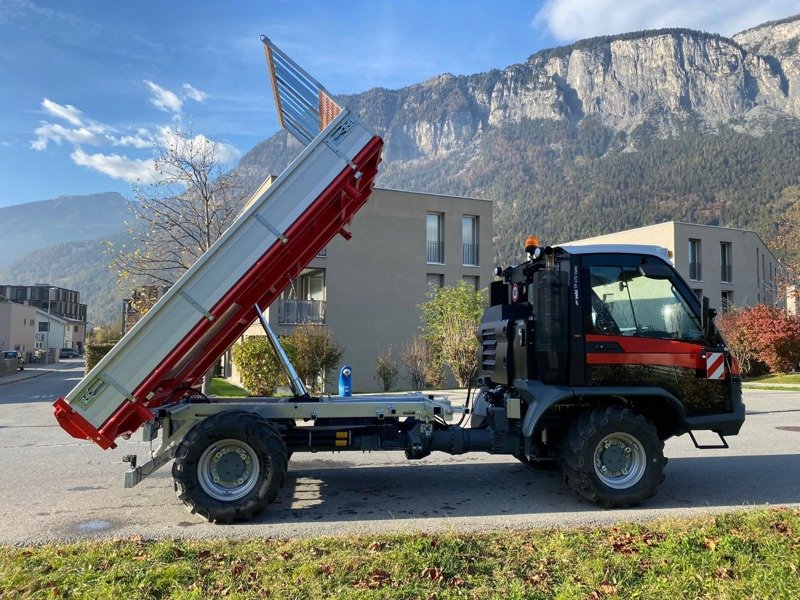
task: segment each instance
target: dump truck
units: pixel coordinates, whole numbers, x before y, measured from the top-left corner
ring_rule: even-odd
[[[55,407],[55,419],[70,434],[109,450],[140,429],[152,449],[145,463],[128,454],[124,483],[129,489],[170,461],[177,496],[193,512],[215,523],[251,519],[276,499],[286,478],[289,458],[297,452],[402,451],[409,460],[419,460],[436,451],[454,454],[477,452],[511,456],[536,469],[561,465],[567,482],[580,496],[608,507],[626,507],[651,497],[664,477],[664,440],[687,433],[698,447],[694,431],[714,432],[721,441],[712,447],[727,447],[724,436],[737,435],[744,420],[739,367],[713,322],[714,311],[688,288],[663,248],[631,245],[545,246],[532,236],[525,244],[526,260],[517,266],[496,269],[488,306],[479,329],[481,375],[466,404],[453,404],[447,396],[432,391],[362,396],[312,396],[305,388],[262,312],[336,234],[349,238],[347,226],[370,195],[381,157],[382,141],[356,115],[337,104],[329,92],[266,37],[262,38],[280,124],[305,147],[271,185],[260,188],[234,223]],[[208,398],[197,389],[198,381],[255,320],[260,321],[277,354],[292,394],[288,397]]]

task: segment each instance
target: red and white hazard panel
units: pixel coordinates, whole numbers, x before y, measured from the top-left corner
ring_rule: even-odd
[[[706,363],[707,379],[712,380],[717,380],[725,378],[725,367],[724,354],[718,352],[706,353]]]

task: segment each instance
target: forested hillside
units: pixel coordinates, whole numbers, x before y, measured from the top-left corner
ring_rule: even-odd
[[[30,253],[0,271],[0,281],[24,285],[42,282],[79,291],[81,302],[88,305],[88,320],[94,324],[114,323],[120,319],[121,301],[124,295],[129,295],[130,290],[122,286],[118,286],[116,276],[109,267],[109,256],[104,253],[104,245],[100,239],[75,242],[68,242],[43,248]],[[125,238],[124,233],[104,238],[120,244]]]

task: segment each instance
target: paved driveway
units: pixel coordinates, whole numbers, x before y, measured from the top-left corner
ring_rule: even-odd
[[[51,403],[81,378],[82,363],[76,362],[74,367],[0,389],[0,543],[32,543],[99,536],[192,537],[284,537],[408,531],[477,530],[604,524],[625,520],[644,520],[734,509],[744,506],[800,504],[800,394],[795,392],[747,390],[748,419],[741,435],[729,439],[730,450],[695,450],[686,436],[667,442],[667,477],[657,496],[639,508],[608,511],[582,501],[563,485],[559,475],[532,471],[511,458],[478,454],[453,457],[438,453],[419,462],[407,462],[401,453],[295,455],[291,460],[287,484],[277,502],[255,522],[225,526],[212,525],[186,512],[174,495],[168,466],[130,491],[123,488],[123,454],[136,453],[143,458],[149,446],[136,441],[122,442],[117,450],[103,451],[89,443],[71,439],[53,422]]]

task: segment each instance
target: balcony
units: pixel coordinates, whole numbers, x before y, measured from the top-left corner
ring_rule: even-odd
[[[462,243],[462,266],[479,266],[479,244]]]
[[[429,263],[440,264],[444,264],[444,243],[437,241],[427,241],[426,261]]]
[[[298,324],[305,323],[324,324],[325,320],[325,301],[309,300],[295,300],[279,299],[278,304],[278,324]]]
[[[689,261],[689,279],[699,281],[702,279],[701,272],[701,262],[693,262]]]

